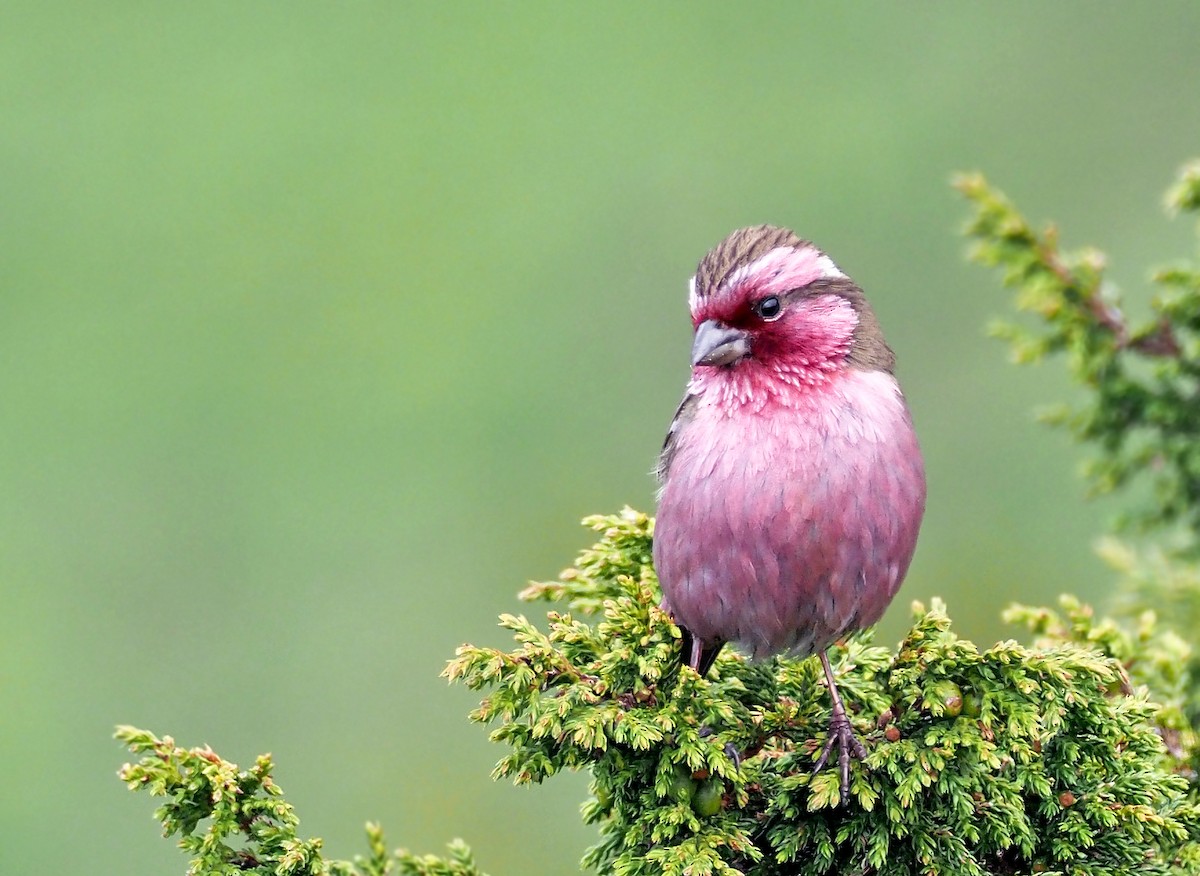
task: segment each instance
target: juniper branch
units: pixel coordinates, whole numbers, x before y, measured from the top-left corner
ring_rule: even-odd
[[[1087,401],[1073,409],[1058,409],[1046,418],[1071,429],[1080,440],[1096,445],[1100,452],[1086,467],[1094,493],[1107,493],[1145,477],[1155,486],[1155,500],[1124,520],[1146,528],[1180,522],[1191,532],[1193,547],[1200,532],[1200,355],[1200,266],[1187,262],[1155,272],[1153,279],[1161,291],[1151,303],[1154,316],[1141,325],[1131,325],[1114,286],[1105,279],[1106,258],[1096,249],[1061,251],[1055,227],[1038,233],[1007,198],[980,175],[964,175],[955,184],[976,209],[966,233],[975,241],[970,255],[981,264],[1002,268],[1003,284],[1017,290],[1017,308],[1037,315],[1041,324],[1029,329],[1012,323],[997,323],[992,332],[1009,341],[1017,362],[1033,362],[1053,353],[1065,353],[1069,373],[1088,390]],[[1197,211],[1200,170],[1189,164],[1169,193],[1168,204],[1176,211]]]

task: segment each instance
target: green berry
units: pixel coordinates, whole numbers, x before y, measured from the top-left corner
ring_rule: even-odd
[[[942,705],[943,714],[952,717],[958,716],[963,711],[963,693],[958,684],[948,680],[942,680],[933,685],[932,700]]]
[[[717,814],[722,810],[724,789],[723,782],[715,777],[711,777],[701,783],[692,800],[692,808],[699,816],[712,816]]]
[[[692,771],[683,764],[677,764],[673,769],[671,782],[669,788],[669,793],[672,798],[680,802],[686,803],[691,801],[696,791],[696,783],[692,776]]]

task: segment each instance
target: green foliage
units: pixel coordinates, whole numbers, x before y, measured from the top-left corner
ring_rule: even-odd
[[[449,858],[417,857],[403,849],[389,855],[381,828],[373,823],[366,826],[369,854],[350,861],[325,860],[321,855],[322,841],[298,836],[299,822],[291,805],[282,800],[282,792],[272,779],[273,762],[268,754],[260,756],[248,771],[221,758],[208,747],[183,749],[169,735],[160,739],[147,731],[123,725],[114,734],[134,753],[144,755],[137,763],[124,765],[118,774],[131,790],[143,790],[166,800],[155,812],[155,818],[163,824],[164,836],[180,835],[179,846],[191,856],[188,876],[232,876],[246,873],[283,876],[486,876],[475,865],[469,848],[458,839],[451,844]]]
[[[1165,769],[1188,773],[1196,780],[1195,767],[1200,751],[1194,718],[1195,700],[1199,693],[1193,672],[1196,656],[1194,649],[1175,633],[1161,625],[1154,611],[1142,611],[1131,629],[1110,619],[1096,619],[1091,607],[1068,595],[1059,599],[1060,610],[1014,605],[1005,614],[1006,620],[1023,624],[1040,637],[1039,643],[1073,642],[1099,651],[1115,661],[1121,674],[1111,692],[1155,698],[1157,707],[1153,720],[1165,746],[1163,765]]]
[[[1074,408],[1063,407],[1049,413],[1047,419],[1070,428],[1079,439],[1099,447],[1099,455],[1088,463],[1087,472],[1094,492],[1110,492],[1144,475],[1154,484],[1154,499],[1128,518],[1143,526],[1180,522],[1194,537],[1200,532],[1200,405],[1195,404],[1200,376],[1200,264],[1185,261],[1152,274],[1159,291],[1151,304],[1153,316],[1142,324],[1130,325],[1115,287],[1105,279],[1105,257],[1096,249],[1062,252],[1053,226],[1038,233],[1003,194],[989,186],[981,175],[960,177],[956,185],[976,208],[966,233],[975,241],[971,255],[982,264],[1002,268],[1004,285],[1018,289],[1017,306],[1042,320],[1034,329],[1005,321],[994,326],[994,333],[1009,341],[1017,362],[1033,362],[1053,353],[1064,353],[1072,376],[1088,390],[1086,402]],[[1186,166],[1166,199],[1173,211],[1200,212],[1200,162]]]
[[[1166,716],[1120,662],[1147,652],[1115,627],[1085,625],[1078,605],[1073,628],[1048,612],[1037,630],[1044,641],[1032,650],[1009,640],[982,651],[955,635],[941,605],[915,606],[915,623],[894,654],[860,637],[831,650],[840,687],[870,754],[852,773],[850,806],[839,808],[840,781],[835,767],[811,774],[814,753],[824,739],[829,707],[816,660],[779,659],[758,666],[727,652],[707,679],[680,665],[677,629],[658,607],[659,595],[648,559],[653,521],[630,511],[587,521],[602,537],[558,582],[531,586],[528,597],[567,599],[571,613],[550,612],[545,630],[523,618],[504,617],[518,645],[511,651],[463,646],[446,675],[488,693],[471,719],[493,724],[492,739],[512,749],[495,771],[520,783],[538,782],[564,769],[591,769],[593,800],[584,807],[584,819],[599,826],[600,840],[583,859],[594,870],[619,874],[1011,873],[1036,871],[1080,873],[1186,872],[1200,864],[1200,814],[1158,731]],[[727,745],[748,754],[739,766],[727,755]]]
[[[1111,621],[1095,625],[1076,607],[1064,602],[1065,621],[1050,611],[1035,616],[1023,608],[1013,613],[1037,630],[1051,623],[1059,633],[1104,649],[1130,667],[1132,682],[1144,684],[1163,705],[1159,725],[1170,747],[1188,759],[1193,776],[1199,764],[1192,744],[1200,725],[1200,650],[1192,648],[1200,620],[1200,404],[1200,262],[1183,260],[1151,273],[1158,292],[1150,303],[1152,318],[1131,328],[1116,291],[1104,278],[1104,255],[1093,249],[1063,253],[1054,227],[1037,233],[1005,196],[977,175],[960,178],[958,186],[976,208],[966,233],[974,239],[973,257],[982,264],[1001,267],[1005,285],[1018,289],[1017,307],[1041,319],[1031,327],[1001,322],[993,331],[1009,341],[1018,362],[1039,361],[1051,353],[1064,353],[1069,373],[1087,391],[1082,406],[1054,410],[1046,419],[1071,428],[1076,437],[1100,448],[1086,468],[1095,492],[1108,492],[1144,479],[1153,485],[1153,500],[1120,522],[1138,524],[1143,532],[1178,524],[1168,544],[1137,550],[1110,537],[1100,544],[1100,555],[1122,576],[1115,607],[1133,626],[1119,627]],[[1185,165],[1164,199],[1170,213],[1200,213],[1200,160]]]
[[[582,817],[598,828],[598,842],[584,854],[585,867],[620,876],[848,874],[1000,876],[1007,873],[1188,875],[1200,871],[1200,650],[1192,647],[1200,619],[1200,566],[1179,551],[1102,542],[1101,554],[1123,579],[1116,607],[1120,620],[1097,619],[1090,607],[1064,596],[1056,609],[1013,606],[1006,616],[1035,635],[1031,647],[1007,640],[984,650],[955,636],[942,604],[914,605],[914,624],[894,651],[873,644],[869,633],[835,645],[829,654],[852,721],[869,754],[852,768],[848,804],[842,805],[838,768],[811,769],[826,732],[830,705],[817,661],[780,658],[754,665],[727,649],[705,679],[680,663],[679,630],[661,610],[652,558],[653,518],[626,508],[621,514],[587,519],[599,540],[554,582],[530,584],[522,598],[551,603],[544,622],[507,614],[500,619],[516,640],[512,650],[462,646],[444,675],[485,694],[470,719],[491,726],[491,738],[508,749],[493,773],[521,784],[539,783],[564,770],[589,770],[593,781]],[[1095,250],[1061,253],[1054,229],[1038,233],[979,176],[958,183],[977,208],[969,230],[978,260],[1001,268],[1022,309],[1042,319],[1037,327],[998,326],[1021,362],[1063,352],[1070,372],[1087,391],[1086,402],[1053,418],[1100,449],[1088,470],[1096,491],[1116,490],[1143,475],[1155,485],[1155,501],[1133,517],[1144,527],[1181,524],[1197,547],[1200,527],[1200,266],[1187,262],[1157,271],[1153,318],[1131,328]],[[155,815],[191,857],[190,874],[479,876],[469,847],[456,840],[445,857],[389,852],[379,826],[367,824],[368,854],[347,862],[323,859],[320,840],[300,838],[296,815],[272,780],[268,755],[244,771],[205,748],[189,749],[127,726],[116,734],[141,760],[120,770],[128,787],[165,798]],[[1186,167],[1167,197],[1171,210],[1200,212],[1199,163]]]
[[[1200,568],[1192,561],[1170,556],[1160,549],[1148,548],[1139,552],[1113,539],[1105,539],[1099,546],[1101,556],[1122,576],[1115,605],[1121,614],[1133,620],[1135,639],[1126,650],[1128,663],[1135,681],[1146,684],[1164,706],[1160,721],[1168,747],[1177,748],[1174,734],[1182,734],[1178,746],[1180,756],[1186,760],[1194,782],[1200,772],[1200,748],[1194,743],[1200,734],[1200,650],[1196,645],[1196,632],[1200,627]]]

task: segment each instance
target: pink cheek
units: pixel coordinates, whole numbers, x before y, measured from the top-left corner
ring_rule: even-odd
[[[775,355],[782,354],[795,349],[804,342],[805,336],[802,332],[797,332],[793,327],[778,325],[771,325],[767,328],[759,331],[755,335],[752,345],[756,352],[767,355]]]

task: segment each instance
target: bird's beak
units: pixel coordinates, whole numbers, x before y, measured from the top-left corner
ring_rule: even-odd
[[[692,366],[721,366],[733,364],[748,355],[751,349],[747,332],[732,328],[716,320],[706,320],[697,327],[692,350]]]

